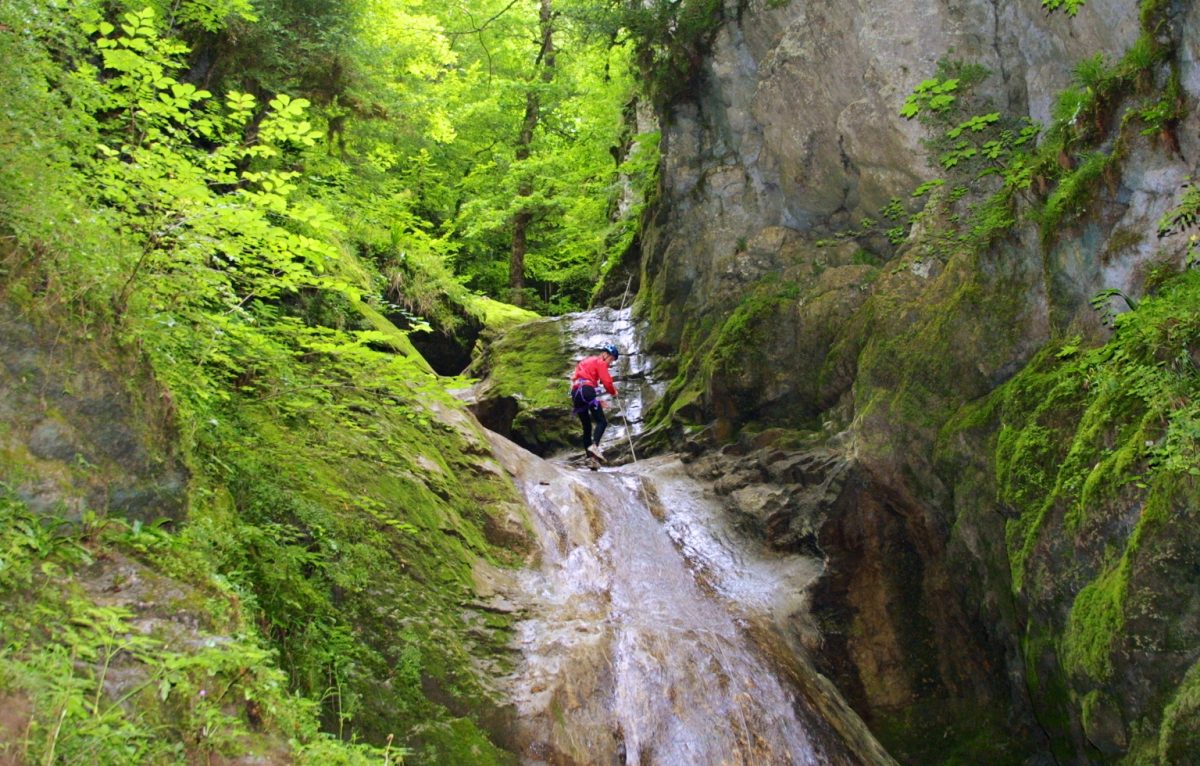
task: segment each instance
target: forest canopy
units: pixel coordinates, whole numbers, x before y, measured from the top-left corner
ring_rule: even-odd
[[[270,199],[271,212],[286,231],[364,256],[388,282],[384,294],[414,314],[431,308],[447,288],[444,278],[475,292],[553,313],[585,307],[601,271],[631,243],[630,187],[653,183],[654,146],[634,162],[629,149],[656,141],[638,138],[631,118],[636,102],[633,54],[638,43],[621,24],[621,7],[574,0],[477,0],[469,3],[293,0],[117,3],[16,0],[4,10],[6,61],[26,63],[20,86],[8,87],[10,118],[45,136],[44,111],[56,111],[54,148],[70,155],[71,171],[100,182],[80,185],[99,194],[83,204],[125,217],[124,226],[145,235],[166,219],[193,219],[179,208],[203,205],[208,226],[234,231],[244,223],[226,202]],[[158,189],[156,202],[130,198],[130,191],[147,192],[142,173],[160,173],[192,188]],[[155,271],[155,257],[147,257],[135,269],[142,277]],[[181,243],[158,237],[152,248],[165,253]]]

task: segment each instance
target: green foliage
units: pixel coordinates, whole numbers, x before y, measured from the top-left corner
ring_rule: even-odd
[[[5,491],[0,497],[0,598],[5,614],[0,624],[0,679],[10,702],[26,698],[31,704],[19,738],[6,742],[7,755],[32,763],[183,764],[270,747],[300,753],[319,750],[347,764],[378,762],[380,753],[369,748],[347,745],[318,734],[315,704],[288,693],[283,674],[276,668],[274,654],[245,633],[251,626],[234,621],[225,625],[233,634],[198,633],[182,641],[167,621],[138,616],[122,605],[108,605],[80,585],[109,566],[95,562],[121,556],[120,550],[136,550],[151,560],[172,554],[176,542],[170,535],[88,515],[83,527],[66,528],[35,516]],[[142,567],[141,583],[153,582],[159,575]],[[208,594],[216,602],[235,597],[229,592]],[[260,733],[265,729],[275,732],[276,742]],[[147,634],[147,624],[159,626]]]
[[[935,189],[936,189],[945,185],[945,181],[942,179],[933,179],[920,184],[910,195],[915,198],[925,196]]]
[[[960,80],[956,78],[943,79],[937,77],[922,81],[906,99],[900,111],[901,115],[910,119],[923,113],[930,113],[939,114],[947,112],[955,103],[957,99],[955,94],[959,87]]]
[[[530,214],[525,262],[530,307],[547,314],[582,308],[605,263],[609,242],[636,228],[637,220],[614,210],[621,171],[612,149],[625,143],[623,110],[632,98],[631,45],[610,46],[608,39],[595,39],[589,25],[562,17],[554,31],[556,54],[552,81],[540,80],[536,52],[526,41],[537,38],[535,8],[528,4],[495,3],[497,18],[486,34],[458,36],[450,58],[456,66],[448,72],[444,66],[411,84],[422,99],[421,110],[443,114],[443,124],[453,126],[453,136],[439,129],[437,141],[426,135],[410,139],[420,150],[408,155],[437,162],[409,171],[421,184],[402,184],[416,228],[446,242],[445,256],[469,288],[497,297],[506,295],[514,219],[521,210]],[[477,21],[466,10],[448,8],[421,24],[433,46],[448,45],[451,29],[472,28]],[[517,157],[526,95],[537,96],[537,127]],[[404,174],[402,165],[384,174],[383,181],[393,183],[389,176]],[[362,198],[377,199],[376,188],[362,188]]]
[[[481,62],[496,40],[480,40],[463,70],[450,68],[449,47],[429,47],[424,25],[408,24],[403,40],[372,39],[371,52],[389,51],[357,96],[422,119],[372,122],[355,106],[340,115],[318,87],[306,94],[256,97],[263,79],[316,83],[260,60],[242,72],[253,88],[232,87],[233,74],[204,87],[192,79],[206,56],[224,56],[205,34],[191,51],[168,31],[208,29],[249,41],[287,15],[270,2],[256,7],[261,29],[240,4],[181,3],[162,13],[140,8],[103,15],[83,4],[67,20],[38,3],[0,8],[0,22],[23,33],[0,35],[5,62],[0,82],[21,98],[0,116],[6,162],[0,164],[0,207],[6,287],[37,313],[127,345],[149,363],[178,429],[192,478],[188,523],[174,535],[143,528],[122,533],[120,544],[166,576],[223,592],[206,607],[233,638],[210,650],[167,656],[159,642],[144,649],[152,683],[134,700],[146,708],[75,706],[64,715],[84,738],[104,727],[125,757],[100,762],[172,762],[231,752],[244,736],[256,736],[251,714],[225,712],[218,698],[260,703],[300,763],[358,763],[376,752],[322,739],[315,728],[383,744],[391,734],[424,751],[477,753],[481,763],[506,760],[478,728],[491,697],[472,670],[472,650],[505,664],[506,620],[489,617],[486,630],[468,625],[469,564],[478,559],[511,560],[482,536],[494,508],[512,500],[512,486],[475,465],[485,447],[442,424],[437,414],[462,407],[445,394],[403,334],[382,318],[379,296],[449,327],[462,310],[494,317],[507,313],[476,299],[447,266],[472,246],[462,224],[463,174],[512,128],[512,88],[498,88]],[[548,229],[597,252],[608,228],[604,199],[617,168],[607,151],[620,120],[595,128],[629,82],[614,76],[609,97],[577,124],[560,115],[551,152],[570,167]],[[40,646],[2,671],[39,704],[37,748],[46,748],[66,685],[81,700],[94,699],[99,683],[69,653],[50,656]],[[591,67],[606,56],[592,49],[577,62],[579,76],[563,103],[583,105]],[[165,722],[205,734],[200,741],[145,737]],[[115,615],[90,644],[131,633],[126,615]],[[313,21],[332,9],[316,1],[291,10]],[[457,716],[426,697],[425,682],[454,703]],[[342,156],[321,144],[341,122]],[[410,79],[392,84],[381,72],[397,62]],[[521,26],[493,30],[519,50]],[[421,110],[443,96],[451,111]],[[143,652],[117,643],[108,654]],[[456,476],[484,474],[466,486]]]
[[[1200,474],[1200,409],[1196,404],[1198,375],[1189,350],[1200,336],[1200,324],[1188,306],[1200,292],[1200,275],[1188,271],[1165,285],[1158,295],[1142,300],[1136,310],[1115,316],[1114,338],[1106,345],[1084,352],[1075,341],[1040,357],[996,394],[1004,404],[1006,425],[999,435],[996,456],[1001,499],[1017,508],[1021,515],[1008,526],[1015,588],[1023,587],[1026,561],[1054,513],[1060,513],[1070,532],[1085,528],[1090,514],[1121,492],[1170,492],[1174,481]],[[1121,591],[1115,579],[1095,587],[1081,605],[1079,626],[1096,624],[1092,616],[1103,613]],[[1095,662],[1094,639],[1079,640],[1082,663],[1093,671],[1101,667]],[[1165,505],[1161,498],[1147,507]],[[1110,617],[1099,622],[1112,626]],[[1154,515],[1146,510],[1143,521]]]
[[[863,241],[880,236],[884,238],[894,247],[898,246],[906,240],[912,224],[916,218],[915,214],[910,214],[904,202],[899,197],[894,197],[878,211],[879,219],[868,217],[861,220],[857,228],[838,231],[830,238],[816,241],[817,247],[826,247],[841,241],[850,240]],[[915,198],[935,187],[936,183],[925,186],[919,193],[914,192],[911,196]]]
[[[631,255],[638,255],[634,247],[641,228],[643,216],[649,207],[657,198],[658,175],[661,157],[660,147],[661,133],[654,131],[633,136],[625,159],[618,169],[626,183],[617,184],[614,191],[618,208],[624,203],[620,195],[627,194],[631,197],[627,212],[617,218],[605,241],[605,255],[601,273],[601,277],[607,277]],[[606,284],[603,279],[595,284],[592,294],[593,301]]]
[[[1158,223],[1158,234],[1159,238],[1172,234],[1180,233],[1195,228],[1200,220],[1200,189],[1190,179],[1183,184],[1184,191],[1179,203],[1161,217]],[[1187,266],[1195,266],[1200,252],[1200,236],[1194,234],[1189,237],[1185,261]]]
[[[900,113],[907,118],[918,118],[935,133],[927,142],[928,148],[937,156],[939,165],[954,179],[975,186],[979,180],[992,176],[1001,177],[1005,189],[1021,192],[1029,188],[1033,177],[1029,153],[1040,132],[1040,127],[1027,119],[1017,119],[990,109],[991,104],[975,96],[975,87],[988,75],[988,71],[980,65],[944,60],[939,63],[939,76],[922,82],[906,99]],[[930,187],[923,183],[912,196],[922,196]]]
[[[1094,294],[1089,302],[1095,310],[1101,314],[1103,324],[1111,325],[1115,317],[1115,313],[1112,304],[1112,298],[1121,298],[1130,310],[1136,310],[1138,304],[1122,291],[1116,288],[1107,288]]]
[[[669,106],[692,91],[702,74],[703,58],[725,18],[723,3],[719,0],[652,0],[648,3],[637,0],[621,0],[615,13],[604,22],[615,33],[624,29],[636,43],[638,63],[648,83],[650,94],[659,106]]]
[[[1075,16],[1081,7],[1085,4],[1086,0],[1042,0],[1042,7],[1046,8],[1048,12],[1052,12],[1061,9],[1069,16]]]
[[[1090,201],[1097,190],[1097,182],[1110,167],[1110,156],[1099,151],[1087,155],[1071,173],[1060,180],[1058,185],[1046,200],[1040,219],[1044,239],[1049,240],[1064,222],[1071,220],[1086,210]]]

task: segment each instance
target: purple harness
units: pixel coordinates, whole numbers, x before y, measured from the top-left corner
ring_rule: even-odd
[[[571,389],[571,397],[573,404],[573,414],[579,415],[595,409],[599,409],[600,405],[599,400],[597,396],[595,387],[586,382],[580,382]],[[590,392],[590,398],[587,396]]]

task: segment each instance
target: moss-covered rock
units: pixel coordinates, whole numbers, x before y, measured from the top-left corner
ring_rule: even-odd
[[[1144,731],[1158,731],[1167,717],[1164,706],[1180,678],[1200,654],[1195,634],[1200,606],[1189,582],[1200,559],[1195,541],[1197,492],[1193,476],[1195,443],[1172,435],[1191,428],[1197,415],[1189,400],[1197,382],[1186,357],[1198,334],[1192,306],[1200,280],[1187,274],[1119,320],[1116,336],[1106,344],[1087,350],[1078,337],[1049,345],[1026,368],[943,432],[943,439],[959,439],[973,427],[993,434],[988,442],[975,446],[975,462],[983,476],[994,470],[994,498],[980,497],[1006,516],[1004,557],[1024,634],[1022,640],[1027,682],[1039,721],[1070,736],[1054,742],[1062,758],[1083,751],[1107,762],[1141,763],[1160,749]],[[959,501],[959,534],[972,504]]]
[[[578,423],[571,411],[569,392],[570,375],[575,363],[561,321],[548,319],[521,324],[511,328],[504,336],[485,348],[468,372],[483,378],[476,388],[472,407],[480,422],[490,429],[539,454],[572,444],[577,439]]]
[[[488,763],[514,762],[501,748],[512,715],[489,679],[510,665],[510,616],[492,612],[476,597],[472,570],[480,560],[504,567],[521,563],[530,545],[523,505],[470,414],[445,391],[405,337],[378,315],[368,312],[385,352],[349,342],[293,356],[263,344],[260,369],[241,375],[236,390],[222,389],[207,371],[164,365],[151,377],[145,361],[103,342],[72,340],[76,327],[6,315],[0,333],[8,351],[0,379],[5,387],[4,482],[51,519],[123,518],[148,529],[164,518],[175,523],[148,540],[180,552],[164,558],[136,537],[143,563],[131,563],[124,578],[162,586],[137,590],[136,609],[149,613],[174,610],[179,597],[210,577],[240,595],[218,609],[208,631],[249,630],[248,646],[262,646],[253,672],[278,673],[282,694],[296,694],[312,725],[382,747],[388,742],[413,748],[412,763]],[[169,482],[174,491],[137,504],[131,491]],[[123,584],[102,586],[102,573],[80,573],[85,588],[94,580],[105,593],[125,591]],[[262,750],[287,754],[286,739],[266,738]],[[216,401],[192,398],[196,391],[224,391]],[[333,758],[337,747],[317,739],[313,746]],[[241,722],[254,728],[253,710]],[[99,555],[115,557],[97,542]]]
[[[672,295],[661,282],[650,284],[638,310],[649,319],[653,336],[677,337],[669,351],[677,358],[678,374],[649,420],[659,426],[670,423],[699,424],[715,419],[725,439],[748,423],[781,424],[791,427],[820,427],[819,414],[833,406],[848,389],[851,377],[826,375],[822,364],[839,337],[842,325],[850,321],[869,294],[869,287],[879,273],[878,266],[862,262],[854,243],[816,243],[782,227],[769,227],[717,260],[715,268],[722,285],[701,312],[680,311],[676,306],[699,298],[680,285],[681,295]]]
[[[78,519],[85,510],[118,515],[148,523],[164,518],[178,520],[186,513],[188,476],[179,453],[170,402],[138,359],[127,350],[101,347],[72,328],[38,322],[35,314],[22,314],[7,300],[0,304],[0,431],[0,479],[32,506],[51,515]]]

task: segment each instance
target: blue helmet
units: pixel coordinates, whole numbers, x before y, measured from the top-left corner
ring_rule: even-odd
[[[619,357],[619,353],[617,348],[613,343],[608,343],[601,347],[601,351],[602,351],[610,355],[614,360]]]

